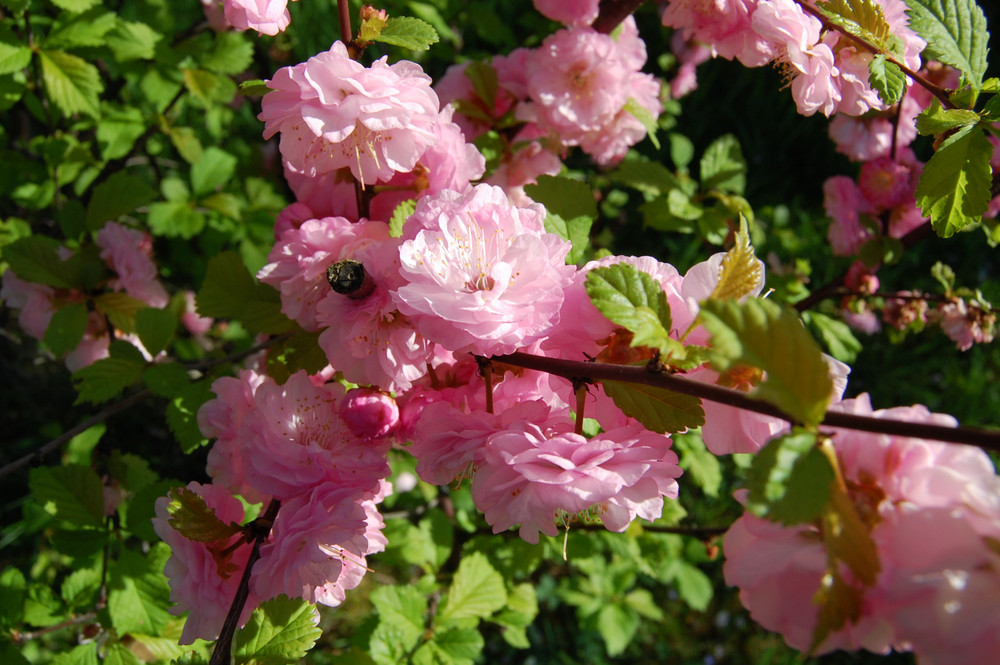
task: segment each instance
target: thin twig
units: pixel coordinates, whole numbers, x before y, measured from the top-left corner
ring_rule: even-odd
[[[593,29],[602,34],[609,34],[615,30],[625,19],[636,11],[647,0],[601,0],[599,7],[599,14],[592,24]]]
[[[518,352],[510,355],[493,357],[495,361],[545,372],[571,379],[585,376],[593,380],[616,381],[649,385],[785,420],[794,424],[795,419],[772,405],[754,398],[746,393],[716,385],[703,383],[682,376],[652,372],[645,366],[629,366],[557,359]],[[1000,452],[1000,431],[969,427],[956,427],[896,420],[836,412],[827,412],[821,424],[830,427],[972,445],[989,451]]]

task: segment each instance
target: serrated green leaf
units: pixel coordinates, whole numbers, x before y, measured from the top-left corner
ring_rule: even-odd
[[[240,74],[247,70],[252,63],[253,55],[253,43],[246,35],[240,32],[222,32],[216,33],[211,49],[200,57],[199,63],[203,68],[220,74],[235,75]]]
[[[12,566],[6,566],[0,574],[0,629],[5,630],[15,626],[22,620],[24,603],[27,595],[27,583],[23,573]]]
[[[210,260],[203,285],[196,298],[198,312],[203,316],[240,320],[246,328],[252,332],[279,334],[292,329],[292,322],[280,311],[280,295],[271,287],[257,282],[250,274],[239,255],[233,252],[225,252],[214,257]]]
[[[662,164],[643,159],[634,159],[624,161],[613,171],[607,176],[615,182],[624,184],[654,196],[665,194],[674,189],[680,189],[682,185],[680,180]]]
[[[979,114],[974,111],[963,109],[943,109],[939,101],[934,99],[929,107],[919,114],[916,121],[917,132],[922,135],[931,135],[941,133],[969,125],[977,124],[981,118]]]
[[[74,55],[57,50],[40,50],[38,53],[42,67],[42,76],[46,91],[52,102],[68,117],[79,112],[96,118],[100,116],[99,97],[104,88],[99,71],[95,66]]]
[[[376,41],[414,50],[426,50],[433,44],[439,41],[438,33],[428,22],[412,17],[390,17],[375,40]]]
[[[52,665],[98,665],[97,645],[96,641],[88,644],[79,645],[63,653],[59,654],[51,661]]]
[[[906,90],[906,77],[896,63],[888,61],[883,54],[877,54],[869,63],[869,84],[878,94],[881,101],[889,107],[899,101]]]
[[[263,96],[270,90],[267,86],[265,81],[260,79],[256,79],[254,80],[242,81],[239,85],[239,91],[242,96],[249,97]]]
[[[175,394],[167,408],[166,413],[167,424],[180,445],[182,451],[186,454],[206,444],[208,440],[201,434],[197,420],[197,411],[205,402],[215,397],[210,388],[209,382],[203,380],[192,382],[182,388]]]
[[[43,506],[45,512],[62,521],[85,527],[103,528],[104,522],[103,484],[97,474],[89,467],[78,465],[66,465],[58,467],[43,467],[32,470],[29,482],[33,499]]]
[[[0,24],[0,75],[9,74],[22,70],[29,65],[32,53],[30,48],[20,40],[6,24]]]
[[[91,230],[97,230],[103,227],[107,221],[113,221],[155,200],[156,192],[141,178],[122,171],[113,174],[105,181],[95,187],[87,211],[87,227]]]
[[[76,348],[84,336],[88,323],[88,312],[85,303],[74,303],[55,311],[45,332],[44,343],[55,355],[61,356]]]
[[[136,331],[143,345],[152,356],[156,356],[161,351],[165,349],[167,344],[173,336],[178,323],[176,315],[170,310],[147,307],[137,311],[135,319]]]
[[[371,601],[379,613],[380,626],[384,624],[391,625],[400,632],[400,641],[404,649],[410,649],[417,641],[423,632],[425,623],[424,615],[427,608],[427,596],[413,586],[398,586],[384,585],[374,590],[371,595]]]
[[[192,96],[205,106],[209,107],[216,103],[226,103],[231,102],[236,93],[237,87],[235,83],[230,77],[202,69],[189,68],[182,70],[182,79],[185,86]]]
[[[93,605],[96,601],[102,580],[102,575],[99,567],[92,567],[75,570],[63,580],[59,593],[70,611],[81,610]]]
[[[798,431],[771,440],[756,456],[747,477],[748,495],[745,509],[754,514],[785,525],[793,525],[813,521],[821,516],[828,503],[831,483],[835,479],[834,471],[825,455],[816,447],[816,435],[808,432]]]
[[[246,625],[236,636],[233,652],[237,664],[253,662],[257,665],[282,665],[298,662],[312,647],[323,631],[319,627],[319,614],[316,607],[299,598],[289,598],[285,596],[279,596],[261,604],[253,613]]]
[[[441,621],[450,621],[471,617],[485,618],[504,607],[507,602],[507,595],[502,576],[493,567],[485,555],[477,552],[466,556],[462,560],[447,593],[443,608],[440,613]]]
[[[190,541],[209,543],[228,539],[240,532],[239,526],[222,522],[199,494],[185,487],[176,487],[171,490],[167,509],[169,516],[168,524]]]
[[[680,432],[704,424],[704,412],[699,398],[674,392],[658,387],[614,381],[603,381],[602,385],[606,393],[625,414],[640,421],[648,429],[661,433],[669,433]]]
[[[58,22],[45,41],[45,48],[50,49],[59,49],[79,47],[97,47],[105,44],[105,35],[115,26],[115,14],[111,12],[106,12],[99,8],[71,18],[67,23]]]
[[[139,311],[148,307],[147,303],[123,292],[102,293],[93,299],[96,310],[108,317],[115,328],[127,333],[136,333],[136,316]]]
[[[597,207],[592,189],[584,182],[567,177],[542,175],[537,178],[537,184],[529,184],[524,187],[525,193],[535,201],[543,205],[547,211],[552,212],[567,220],[583,217],[594,219],[597,215]]]
[[[648,137],[656,150],[660,150],[660,144],[656,132],[658,128],[658,116],[640,103],[635,98],[629,97],[624,105],[622,110],[636,118],[645,129]]]
[[[118,642],[111,645],[104,656],[103,665],[142,665],[142,661],[122,643]]]
[[[741,218],[741,224],[740,231],[736,234],[734,246],[726,253],[720,266],[718,282],[709,297],[713,299],[726,300],[730,299],[737,300],[758,291],[763,279],[763,267],[756,257],[754,250],[750,244],[748,226],[745,218]]]
[[[608,655],[613,657],[621,654],[635,635],[639,625],[639,618],[636,612],[630,608],[616,603],[603,604],[597,615],[597,629],[605,643]]]
[[[733,134],[726,134],[713,141],[706,149],[700,161],[700,172],[701,190],[706,191],[714,189],[735,194],[742,194],[745,190],[747,168],[738,139]]]
[[[113,53],[117,61],[124,62],[135,60],[150,60],[155,57],[157,44],[164,36],[145,23],[124,20],[119,17],[117,22],[113,29],[108,33],[106,43]]]
[[[712,336],[710,356],[715,367],[722,372],[734,366],[754,367],[765,371],[766,378],[751,395],[780,408],[784,413],[806,425],[817,425],[823,420],[833,389],[827,365],[818,346],[801,323],[796,312],[766,300],[750,299],[745,302],[709,300],[702,303],[701,317]]]
[[[426,644],[422,645],[420,649],[426,649],[431,652],[428,656],[430,663],[450,663],[454,665],[471,665],[481,655],[484,645],[484,640],[479,631],[473,628],[451,628],[435,632],[433,636]],[[414,663],[419,662],[420,655],[419,651],[414,657]]]
[[[389,229],[390,237],[401,237],[406,219],[414,213],[416,205],[416,199],[407,199],[398,204],[394,210],[389,225]]]
[[[568,220],[553,212],[548,212],[544,221],[545,230],[556,235],[570,242],[572,247],[566,258],[566,262],[572,264],[578,264],[582,262],[590,245],[590,232],[593,222],[592,218],[584,217],[578,217]]]
[[[233,155],[213,146],[204,150],[201,159],[192,165],[191,172],[192,189],[196,197],[205,196],[231,179],[234,174],[237,160]]]
[[[188,163],[193,164],[201,160],[203,152],[203,147],[194,130],[189,127],[171,127],[169,131],[170,138],[175,147],[181,155]],[[184,199],[190,198],[186,195]],[[168,200],[175,200],[170,198],[168,196]]]
[[[874,0],[831,0],[817,2],[817,8],[834,24],[843,28],[849,33],[866,41],[880,50],[901,55],[898,51],[901,47],[900,40],[893,35],[892,28],[886,18],[881,6]]]
[[[839,361],[849,364],[853,363],[862,349],[862,345],[848,325],[842,321],[814,311],[803,312],[803,319],[807,326],[822,342],[831,356]]]
[[[697,611],[705,611],[713,596],[713,585],[711,580],[700,568],[683,560],[678,560],[673,572],[673,581],[676,586],[678,594],[691,608]]]
[[[981,130],[971,126],[960,130],[945,140],[924,167],[916,189],[916,201],[924,215],[930,217],[932,226],[940,237],[950,237],[956,232],[981,220],[983,214],[987,209],[991,197],[992,173],[990,163],[992,145]]]
[[[923,54],[925,59],[933,59],[955,67],[961,71],[966,83],[975,88],[979,87],[986,72],[989,36],[985,17],[981,8],[972,0],[908,0],[909,27],[920,35],[928,44]]]
[[[133,107],[123,107],[107,104],[102,107],[101,119],[98,124],[96,134],[102,158],[106,161],[123,157],[129,153],[137,140],[145,132],[147,125],[145,118],[139,110]]]
[[[172,618],[167,610],[171,605],[168,581],[163,572],[170,550],[164,543],[158,543],[145,554],[125,549],[118,558],[109,565],[108,602],[107,608],[114,627],[120,636],[129,633],[158,634]]]
[[[195,210],[193,201],[170,201],[153,203],[149,207],[148,223],[152,232],[158,236],[190,239],[199,234],[204,229],[207,222],[204,214]]]
[[[88,403],[99,404],[119,395],[129,386],[136,382],[141,375],[145,362],[141,355],[135,347],[125,342],[112,343],[111,357],[101,359],[86,367],[82,368],[72,375],[79,394],[74,404]],[[133,350],[134,354],[120,351],[116,352],[116,343]],[[118,345],[118,349],[124,348]]]
[[[672,437],[673,449],[679,454],[679,466],[685,470],[685,478],[691,478],[706,495],[714,498],[718,497],[722,481],[722,470],[718,457],[707,450],[700,434],[696,433],[679,434]]]
[[[612,322],[627,329],[633,333],[632,345],[659,348],[670,346],[671,315],[665,294],[659,284],[650,276],[627,264],[622,263],[591,270],[587,275],[585,287],[590,300],[600,312]]]

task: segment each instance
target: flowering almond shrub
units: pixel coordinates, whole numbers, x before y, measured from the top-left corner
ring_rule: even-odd
[[[463,665],[478,662],[899,662],[993,665],[1000,642],[1000,480],[997,473],[1000,352],[992,345],[1000,286],[990,252],[999,243],[1000,81],[989,70],[985,11],[971,0],[818,0],[427,2],[214,1],[0,0],[0,189],[5,411],[3,567],[0,571],[0,662],[61,665],[354,663]]]

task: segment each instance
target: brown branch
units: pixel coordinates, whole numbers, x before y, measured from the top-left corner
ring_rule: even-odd
[[[622,21],[635,12],[637,8],[643,4],[647,0],[601,0],[599,7],[599,14],[592,24],[593,29],[600,33],[609,34],[615,30]]]
[[[353,39],[350,16],[350,8],[348,0],[337,0],[340,33],[341,39],[345,47],[350,48],[352,45]]]
[[[280,507],[280,502],[272,498],[263,515],[254,520],[254,525],[261,525],[260,529],[253,539],[252,549],[234,598],[222,627],[210,660],[210,665],[230,665],[232,646],[236,631],[239,626],[239,621],[249,595],[249,583],[253,566],[260,557],[260,545],[268,537],[272,525]]]
[[[654,372],[644,366],[628,366],[558,359],[518,352],[513,354],[494,357],[495,361],[550,373],[570,379],[584,377],[594,380],[627,382],[653,386],[785,420],[793,424],[796,420],[772,405],[754,398],[743,392],[716,385],[703,383],[682,376]],[[853,430],[971,445],[993,452],[1000,452],[1000,431],[969,427],[952,427],[927,423],[919,423],[828,411],[821,425]]]

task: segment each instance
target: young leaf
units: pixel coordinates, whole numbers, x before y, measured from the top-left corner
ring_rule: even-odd
[[[73,13],[79,13],[87,10],[99,4],[100,0],[52,0],[52,3],[58,7]]]
[[[7,566],[0,573],[0,629],[7,630],[17,625],[22,619],[27,587],[24,575],[20,570],[12,566]]]
[[[213,509],[208,506],[202,497],[185,487],[175,487],[169,492],[170,501],[168,505],[169,523],[173,528],[189,540],[208,543],[216,541],[226,540],[240,532],[238,525],[226,524],[219,519]]]
[[[378,611],[380,623],[390,624],[402,631],[403,637],[402,642],[412,646],[418,640],[424,629],[424,617],[427,607],[427,597],[413,586],[394,586],[388,585],[379,587],[373,591],[370,598],[372,603]]]
[[[30,48],[21,42],[9,27],[5,24],[0,24],[0,75],[10,74],[24,69],[30,63],[32,52]]]
[[[318,626],[319,614],[315,606],[299,598],[291,599],[285,596],[279,596],[261,604],[253,613],[246,625],[237,635],[234,646],[234,656],[237,664],[252,662],[258,665],[281,665],[298,662],[311,649],[323,631]]]
[[[897,50],[893,36],[892,29],[887,20],[881,6],[874,0],[831,0],[817,2],[817,8],[833,23],[843,28],[851,34],[861,38],[884,51],[893,52]]]
[[[210,389],[210,383],[206,380],[189,383],[178,391],[172,399],[166,410],[166,417],[168,426],[180,445],[182,452],[188,453],[206,444],[207,440],[201,434],[197,420],[197,412],[201,405],[215,396]]]
[[[83,113],[96,118],[100,116],[99,103],[99,95],[104,89],[98,69],[78,56],[56,50],[38,50],[42,68],[42,76],[48,96],[64,115],[69,116],[78,113]]]
[[[543,205],[547,211],[553,212],[568,220],[579,217],[596,218],[597,214],[597,208],[593,190],[584,182],[567,177],[542,175],[537,178],[537,184],[525,185],[525,193],[537,202]]]
[[[848,364],[852,364],[862,349],[862,345],[848,325],[842,321],[816,311],[802,312],[804,322],[813,334],[821,340],[830,355],[836,359]]]
[[[673,448],[680,456],[679,466],[684,469],[686,478],[690,477],[699,488],[708,496],[714,498],[718,497],[722,481],[722,470],[718,457],[708,451],[699,433],[695,432],[684,434],[678,434],[672,437]]]
[[[878,94],[882,102],[889,107],[899,101],[906,89],[906,77],[898,65],[887,60],[883,54],[877,54],[869,63],[869,84]]]
[[[975,124],[981,119],[979,114],[974,111],[963,109],[943,109],[938,99],[933,99],[930,106],[919,114],[916,121],[917,130],[920,135],[932,135]],[[1000,97],[994,97],[994,99],[1000,99]]]
[[[407,218],[415,212],[416,202],[414,199],[407,199],[398,204],[394,210],[389,225],[390,237],[401,237],[404,225]]]
[[[242,33],[236,32],[220,32],[215,34],[211,49],[200,56],[199,62],[202,67],[215,73],[235,76],[242,73],[248,69],[252,63],[253,55],[253,42]]]
[[[507,596],[502,576],[494,569],[485,555],[477,552],[465,556],[460,564],[449,589],[442,609],[439,616],[442,622],[471,617],[485,618],[504,607],[507,602]]]
[[[141,111],[133,107],[124,107],[105,103],[102,107],[102,116],[97,127],[96,135],[102,158],[106,161],[123,157],[129,153],[137,140],[146,130],[146,121]],[[132,192],[119,192],[121,196]]]
[[[593,223],[592,219],[585,217],[579,217],[568,220],[553,212],[549,212],[544,221],[545,231],[555,234],[571,243],[572,247],[566,258],[566,262],[572,264],[578,264],[582,262],[589,246],[590,232]]]
[[[413,50],[427,50],[429,46],[438,42],[439,38],[438,34],[430,24],[422,20],[411,17],[391,17],[374,40]]]
[[[625,649],[634,636],[639,626],[639,618],[635,610],[625,605],[616,603],[608,603],[601,607],[597,616],[597,628],[606,645],[608,655],[613,657],[621,654]]]
[[[88,322],[87,306],[83,303],[74,303],[55,311],[45,332],[44,343],[55,355],[61,356],[76,348],[85,334]]]
[[[697,611],[705,611],[713,595],[713,585],[711,579],[698,567],[682,559],[678,559],[673,571],[673,582],[676,586],[678,595],[693,609]]]
[[[50,33],[45,41],[45,47],[49,49],[81,47],[93,47],[102,46],[105,42],[105,35],[115,26],[115,14],[111,12],[106,12],[101,9],[96,9],[75,17],[67,22],[59,21]]]
[[[749,493],[745,509],[758,516],[787,525],[794,525],[818,519],[826,508],[830,494],[830,487],[835,475],[828,459],[816,446],[816,435],[808,432],[798,431],[770,441],[755,457],[747,478]]]
[[[707,148],[700,161],[700,177],[702,190],[707,191],[715,189],[735,194],[742,194],[745,189],[747,168],[738,139],[733,134],[726,134],[713,141]]]
[[[920,176],[916,190],[916,200],[924,215],[930,217],[935,232],[942,237],[950,237],[957,231],[980,221],[989,204],[992,181],[990,161],[992,145],[983,132],[971,125],[960,130],[944,141],[925,166]]]
[[[985,17],[982,10],[974,0],[909,0],[909,26],[928,42],[923,56],[955,67],[963,73],[965,82],[976,88],[980,86],[986,71],[989,36]]]
[[[770,301],[751,298],[745,302],[709,300],[702,303],[701,316],[712,337],[711,358],[717,370],[722,371],[740,365],[759,368],[767,374],[766,378],[752,395],[777,407],[790,416],[807,425],[814,425],[822,422],[833,388],[827,365],[816,343],[802,325],[797,314]]]
[[[614,323],[627,329],[634,334],[632,346],[666,347],[670,345],[669,332],[671,328],[670,308],[662,288],[652,277],[627,264],[617,264],[609,266],[596,268],[588,272],[585,287],[592,302],[602,314]]]
[[[80,527],[102,528],[104,524],[104,510],[103,487],[101,480],[91,468],[83,465],[66,465],[57,467],[42,467],[32,470],[29,481],[33,499],[43,506],[45,512],[60,520],[68,522]]]
[[[813,602],[820,606],[809,649],[810,654],[821,646],[828,636],[844,627],[848,622],[855,623],[860,619],[863,607],[862,591],[845,583],[839,572],[834,568],[823,577],[820,589],[814,594]]]
[[[641,104],[636,99],[629,97],[624,105],[623,110],[636,118],[645,129],[649,138],[655,149],[660,150],[660,145],[656,132],[658,127],[657,123],[658,119],[656,115]]]
[[[741,227],[735,238],[735,244],[724,257],[721,264],[718,283],[709,297],[713,299],[723,300],[732,299],[737,300],[758,291],[763,280],[763,270],[761,262],[757,260],[753,247],[749,244],[749,237],[748,226],[745,218],[741,217]]]
[[[625,414],[638,420],[648,429],[661,433],[674,433],[697,427],[704,424],[704,412],[699,398],[670,391],[659,387],[613,381],[603,381],[602,385],[605,391]]]

